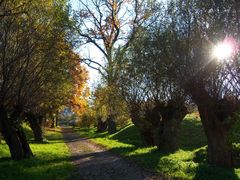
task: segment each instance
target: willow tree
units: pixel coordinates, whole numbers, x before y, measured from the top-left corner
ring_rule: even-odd
[[[240,11],[240,5],[238,1],[197,1],[193,0],[189,1],[182,1],[169,3],[168,17],[169,21],[164,29],[169,32],[168,40],[164,50],[165,54],[172,61],[169,65],[169,71],[186,93],[190,95],[198,107],[201,119],[208,142],[207,157],[209,163],[227,167],[232,167],[236,166],[236,158],[229,138],[229,134],[237,119],[236,114],[239,110],[240,104],[239,99],[240,87],[239,60],[239,53],[237,48],[240,23],[238,18]],[[230,43],[233,48],[231,56],[220,58],[213,56],[213,50],[219,43]]]
[[[126,65],[122,72],[120,80],[118,82],[129,108],[132,121],[139,130],[143,140],[148,145],[157,146],[160,150],[170,152],[176,151],[178,148],[178,142],[181,122],[187,112],[185,105],[186,98],[184,93],[177,83],[168,73],[167,68],[168,70],[169,61],[161,50],[165,43],[167,34],[161,34],[158,26],[154,25],[147,28],[142,28],[142,32],[140,32],[134,42],[130,47],[125,56]]]
[[[109,91],[107,103],[108,111],[108,122],[114,126],[111,126],[115,129],[115,113],[117,104],[114,100],[114,96],[120,96],[114,91],[116,88],[116,81],[118,78],[119,70],[122,65],[122,57],[134,37],[139,25],[146,21],[149,15],[149,8],[144,0],[132,0],[128,1],[122,0],[93,0],[89,1],[79,0],[79,9],[75,11],[76,26],[75,30],[76,30],[77,41],[82,45],[90,44],[90,48],[94,46],[99,52],[99,59],[93,59],[91,57],[82,57],[82,61],[86,63],[90,67],[98,71]],[[103,61],[101,64],[101,59],[103,56]]]

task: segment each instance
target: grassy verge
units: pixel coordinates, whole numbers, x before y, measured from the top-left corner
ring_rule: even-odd
[[[34,142],[30,143],[31,148],[35,156],[34,158],[18,161],[14,161],[10,160],[10,156],[8,148],[6,143],[0,144],[0,179],[15,180],[29,180],[27,179],[35,180],[40,179],[38,180],[47,179],[68,179],[73,169],[73,167],[69,161],[70,154],[67,147],[62,139],[62,134],[58,132],[46,131],[45,136],[47,140],[43,143],[39,144]],[[28,138],[32,139],[33,136],[29,128],[25,128]]]
[[[157,150],[156,147],[144,147],[141,141],[140,136],[136,128],[132,124],[126,127],[113,135],[109,135],[106,133],[95,134],[95,129],[76,129],[81,136],[88,137],[97,143],[104,145],[108,149],[114,152],[133,160],[142,166],[157,172],[161,172],[171,177],[174,177],[182,179],[205,179],[203,180],[222,179],[224,180],[229,179],[240,179],[240,168],[231,169],[227,169],[214,166],[210,165],[206,162],[206,140],[200,120],[192,116],[187,116],[182,123],[182,127],[180,139],[180,150],[172,154],[163,153]]]

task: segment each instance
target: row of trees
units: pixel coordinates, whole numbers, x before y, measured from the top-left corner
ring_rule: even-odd
[[[109,107],[108,112],[109,119],[116,119],[115,113],[119,104],[114,101],[116,96],[124,99],[128,106],[130,116],[133,122],[138,128],[145,142],[150,145],[155,145],[166,151],[175,151],[178,147],[177,139],[181,121],[187,112],[186,106],[192,102],[197,105],[206,136],[208,141],[207,156],[209,163],[227,167],[233,167],[237,165],[236,156],[228,136],[237,119],[239,104],[240,81],[239,66],[238,38],[240,27],[239,17],[240,13],[240,2],[236,1],[217,0],[200,1],[194,0],[184,0],[163,2],[141,1],[121,1],[115,0],[111,1],[91,0],[89,5],[80,0],[81,9],[76,12],[77,26],[77,35],[83,42],[95,45],[102,53],[106,62],[102,64],[88,58],[81,59],[91,67],[99,71],[105,81],[106,88],[114,90],[105,94],[108,101],[104,104]],[[212,54],[212,50],[218,42],[229,41],[235,48],[231,57],[225,61],[218,61]]]
[[[46,115],[51,116],[59,110],[62,106],[70,103],[69,99],[73,98],[79,85],[86,81],[87,72],[79,63],[79,56],[73,52],[69,37],[70,32],[68,27],[70,23],[66,1],[59,0],[51,0],[45,1],[33,0],[29,1],[21,0],[15,0],[11,1],[5,0],[1,0],[0,3],[0,131],[9,147],[12,159],[19,159],[34,156],[30,148],[22,127],[22,121],[27,120],[34,133],[36,140],[43,140],[41,123]]]

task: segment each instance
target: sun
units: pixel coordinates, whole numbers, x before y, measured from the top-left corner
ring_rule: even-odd
[[[234,52],[234,44],[230,42],[222,42],[214,46],[213,51],[213,57],[220,61],[226,61],[233,56]]]

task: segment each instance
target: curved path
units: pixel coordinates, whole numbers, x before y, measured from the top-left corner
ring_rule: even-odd
[[[77,179],[90,180],[97,180],[95,179],[104,180],[140,180],[163,179],[162,176],[154,174],[143,169],[138,166],[134,163],[126,160],[117,155],[112,153],[89,140],[85,138],[80,138],[78,134],[71,129],[67,128],[62,128],[65,142],[69,148],[72,155],[71,161],[76,167],[74,172],[73,177]]]

